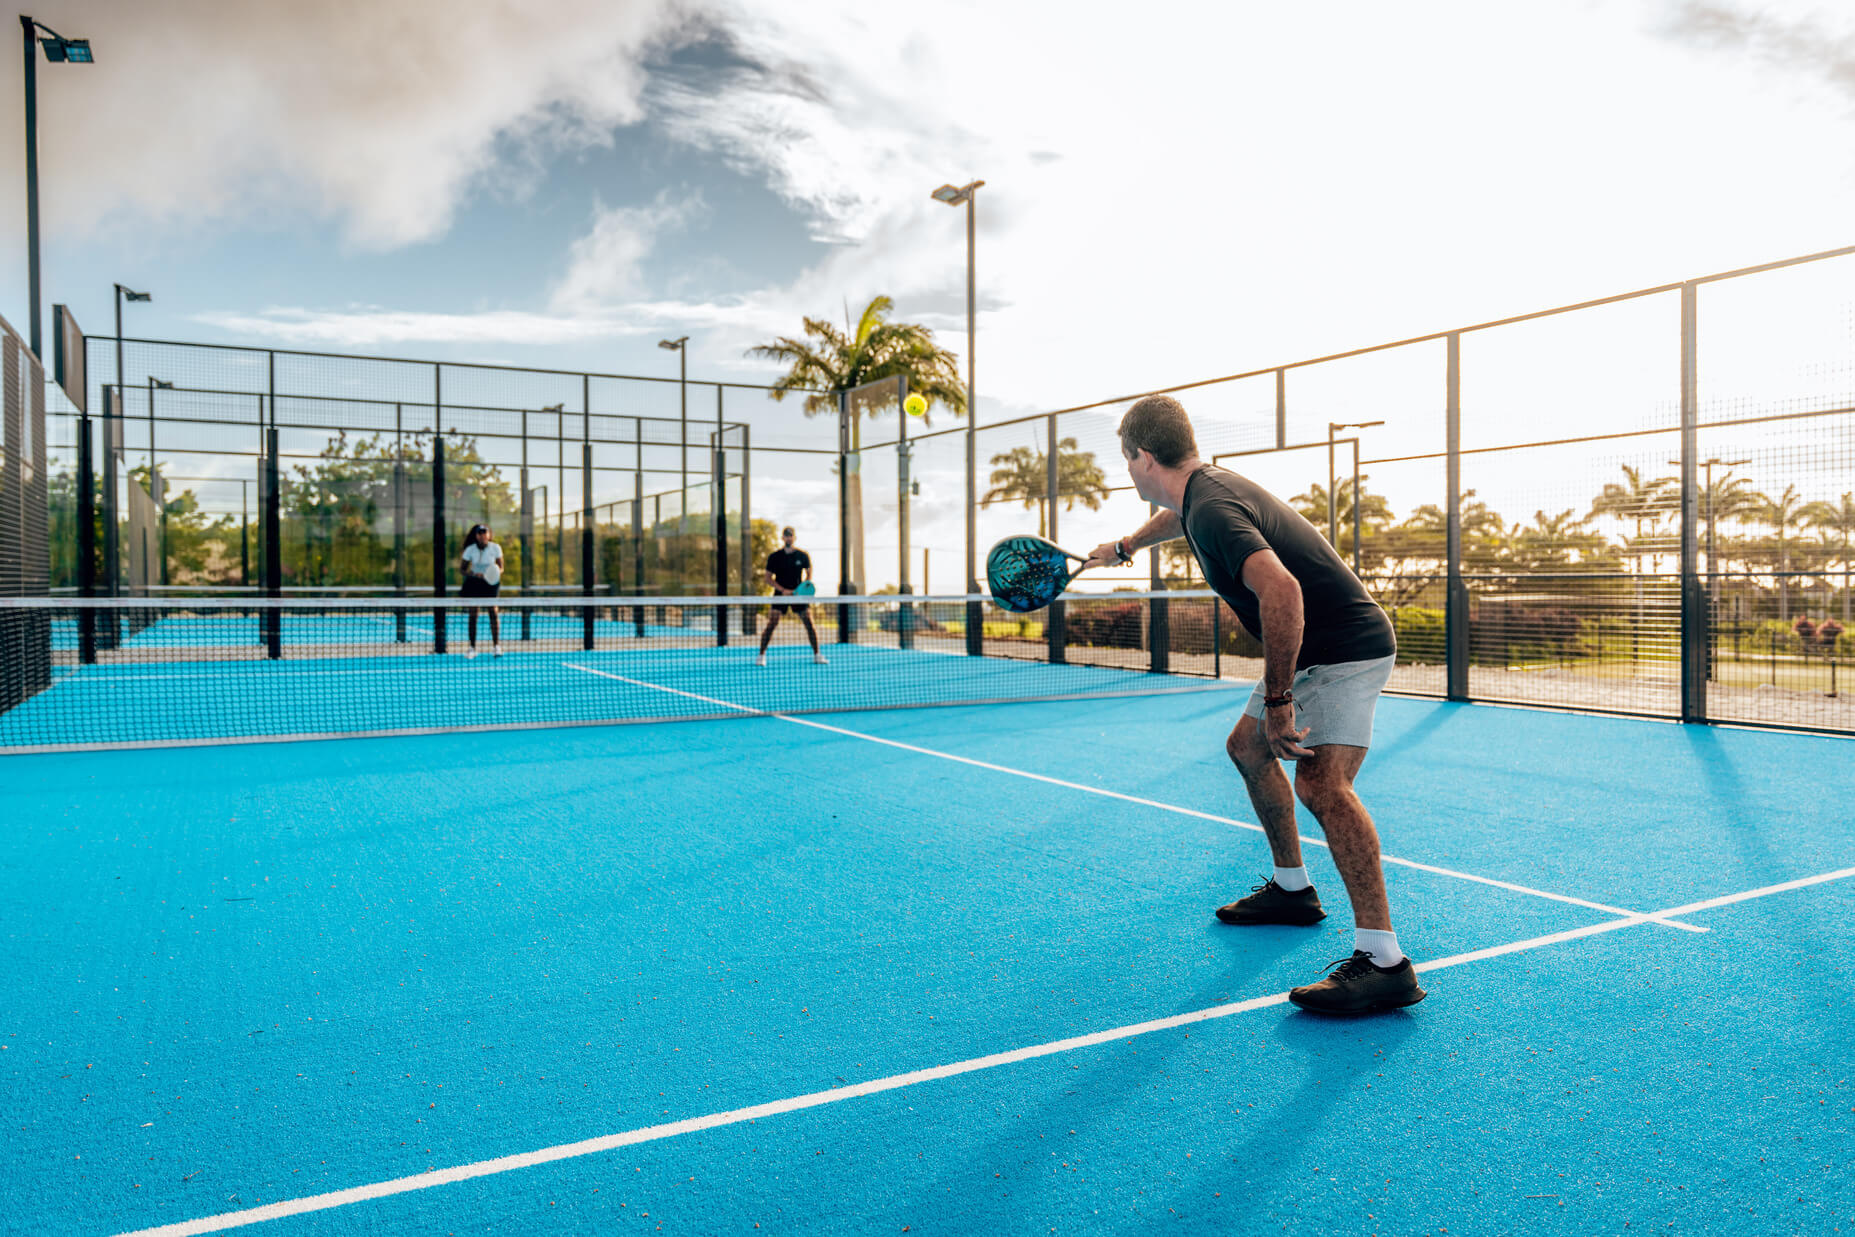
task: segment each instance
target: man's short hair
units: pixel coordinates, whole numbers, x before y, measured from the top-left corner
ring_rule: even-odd
[[[1124,452],[1131,454],[1143,449],[1149,451],[1161,466],[1174,467],[1198,453],[1192,426],[1183,407],[1177,400],[1165,395],[1151,395],[1136,401],[1122,418],[1118,430]]]
[[[787,526],[782,529],[781,536],[796,536],[793,526]]]

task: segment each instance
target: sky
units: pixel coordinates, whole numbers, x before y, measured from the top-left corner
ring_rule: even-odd
[[[977,385],[982,423],[1263,367],[1855,243],[1855,13],[1844,4],[1734,0],[1570,0],[1557,4],[1116,4],[549,0],[318,0],[236,5],[203,0],[42,0],[32,16],[95,47],[95,66],[38,66],[44,320],[63,301],[93,335],[110,332],[113,282],[155,293],[129,310],[129,335],[642,374],[676,373],[658,339],[689,335],[689,376],[755,383],[777,372],[745,353],[815,315],[840,320],[880,293],[965,359],[965,217],[928,197],[935,186],[983,178],[976,213]],[[1814,319],[1777,328],[1770,308],[1721,302],[1719,322],[1739,313],[1748,356],[1767,332],[1807,370],[1849,336],[1847,263],[1810,286]],[[956,554],[958,506],[942,476],[916,512],[917,538]],[[0,251],[0,315],[26,333],[25,245]],[[1667,332],[1622,313],[1577,327],[1580,349]],[[1518,420],[1542,367],[1522,357],[1488,386],[1511,388]],[[769,474],[756,499],[802,505],[818,484]],[[24,239],[23,176],[9,175],[0,228]],[[24,168],[19,110],[0,136],[0,166]],[[1427,377],[1421,393],[1382,396],[1425,424],[1436,401]],[[0,99],[21,99],[19,57],[0,57]],[[1065,541],[1128,530],[1082,512]],[[1368,364],[1337,387],[1404,389]],[[1599,402],[1583,401],[1574,433],[1615,419]]]

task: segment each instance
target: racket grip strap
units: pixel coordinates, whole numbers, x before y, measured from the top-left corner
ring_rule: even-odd
[[[1274,696],[1265,694],[1263,703],[1266,708],[1274,708],[1286,706],[1293,703],[1292,691],[1285,691],[1281,696]]]
[[[1113,547],[1118,560],[1122,565],[1133,562],[1132,554],[1127,545],[1127,538],[1116,540]]]

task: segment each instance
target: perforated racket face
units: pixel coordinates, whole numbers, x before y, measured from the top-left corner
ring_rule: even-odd
[[[1021,535],[1003,539],[992,548],[987,557],[988,582],[995,601],[1006,610],[1021,613],[1042,609],[1059,596],[1072,577],[1068,556],[1059,547],[1038,537]]]
[[[805,596],[815,595],[815,586],[812,582],[804,581],[795,586],[794,591],[794,595]]]

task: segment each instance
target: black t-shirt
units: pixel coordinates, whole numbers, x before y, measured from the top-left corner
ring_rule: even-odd
[[[1259,599],[1242,582],[1242,565],[1251,553],[1272,549],[1303,590],[1304,629],[1296,668],[1381,658],[1395,652],[1395,635],[1389,619],[1337,552],[1303,516],[1249,479],[1214,465],[1202,465],[1187,480],[1181,515],[1187,538],[1211,587],[1227,601],[1248,632],[1262,639]]]
[[[792,589],[802,581],[803,573],[811,568],[811,560],[806,552],[797,548],[789,550],[782,547],[771,553],[766,561],[766,571],[772,574],[782,588]]]

